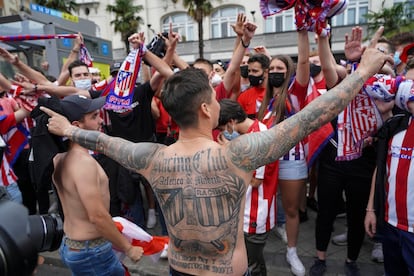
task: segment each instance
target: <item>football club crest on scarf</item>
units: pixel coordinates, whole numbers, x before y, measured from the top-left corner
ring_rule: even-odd
[[[91,56],[89,52],[84,44],[83,43],[80,47],[79,53],[80,55],[80,61],[84,62],[88,67],[93,67],[93,64]]]
[[[141,62],[141,58],[145,52],[145,50],[141,44],[140,49],[136,49],[130,52],[129,54],[122,64],[120,69],[115,79],[109,86],[109,92],[106,99],[106,103],[104,107],[108,109],[116,111],[123,110],[128,110],[132,109],[131,105],[132,103],[135,84],[138,74],[140,67]]]

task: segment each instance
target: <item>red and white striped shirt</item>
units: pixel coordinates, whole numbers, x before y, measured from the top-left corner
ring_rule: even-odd
[[[387,167],[386,197],[385,210],[385,221],[399,229],[413,233],[414,231],[414,162],[412,162],[414,155],[414,122],[413,118],[411,118],[407,129],[396,134],[389,142],[387,161],[386,167]]]
[[[290,85],[288,91],[288,95],[289,99],[286,100],[287,117],[292,116],[303,108],[305,104],[305,99],[307,95],[308,91],[308,86],[303,87],[294,79]],[[292,148],[283,156],[279,160],[289,161],[300,160],[306,160],[305,151],[305,141],[302,140]],[[264,123],[270,128],[275,124],[274,119],[274,114],[272,108],[268,108],[268,112],[264,117],[262,121]]]
[[[259,168],[255,172],[255,177],[263,180],[262,184],[257,187],[248,186],[246,193],[245,209],[244,214],[244,221],[243,232],[250,234],[261,234],[270,231],[275,226],[276,220],[276,199],[275,197],[277,188],[278,170],[278,161],[272,163]],[[267,130],[267,127],[262,123],[261,124],[257,119],[250,128],[247,133],[263,131]]]

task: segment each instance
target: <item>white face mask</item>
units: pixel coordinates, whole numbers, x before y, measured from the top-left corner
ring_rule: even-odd
[[[211,83],[213,87],[217,86],[218,85],[222,82],[222,78],[217,74],[214,74],[211,80]]]
[[[82,79],[78,80],[74,80],[74,84],[76,88],[84,90],[89,90],[91,87],[91,79]]]

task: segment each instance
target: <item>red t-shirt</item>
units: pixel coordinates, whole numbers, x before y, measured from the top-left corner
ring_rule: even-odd
[[[240,104],[246,113],[249,117],[256,118],[257,113],[263,100],[265,94],[266,88],[264,87],[259,86],[257,87],[252,87],[248,89],[239,96],[237,100]]]
[[[220,101],[221,99],[228,98],[228,93],[224,86],[224,83],[222,82],[216,86],[215,89],[216,93],[216,97],[217,101]]]
[[[168,131],[168,126],[170,123],[170,129],[171,131],[175,130],[175,133],[178,133],[179,128],[177,124],[172,120],[170,115],[167,112],[163,106],[159,98],[155,97],[153,98],[157,105],[160,111],[160,116],[156,121],[156,133],[167,133]]]

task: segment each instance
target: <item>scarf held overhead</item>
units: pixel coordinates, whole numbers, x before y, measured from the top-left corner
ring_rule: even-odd
[[[107,94],[106,103],[104,107],[107,109],[116,111],[123,110],[130,110],[132,102],[135,85],[138,75],[144,50],[142,44],[139,49],[132,50],[122,64],[120,69],[117,75],[115,80],[108,85],[109,93]]]

